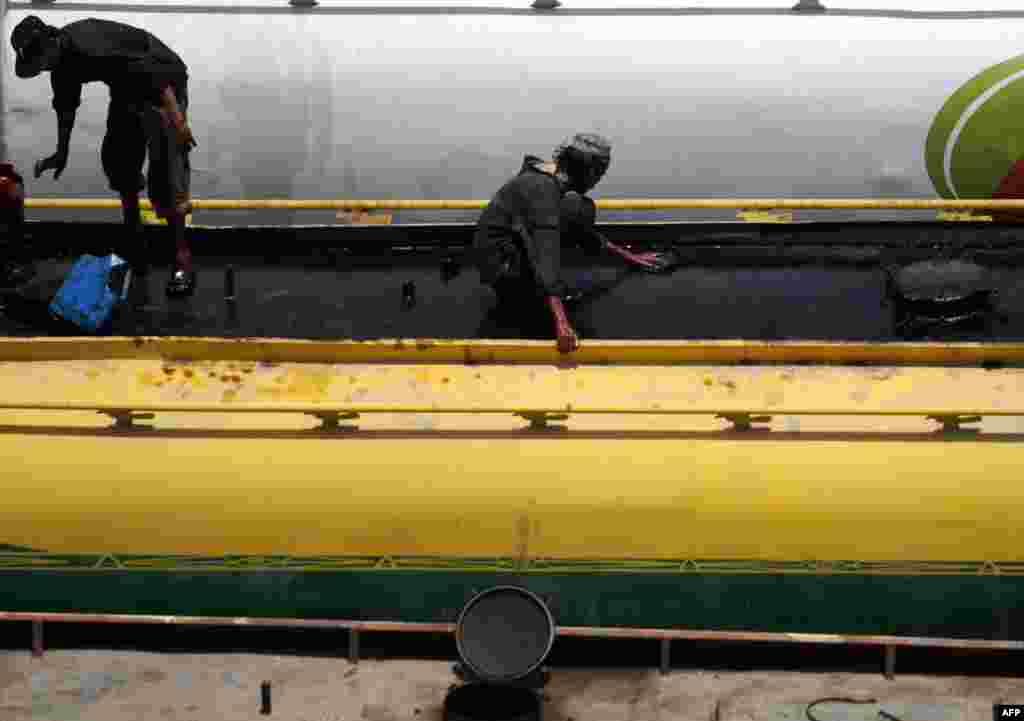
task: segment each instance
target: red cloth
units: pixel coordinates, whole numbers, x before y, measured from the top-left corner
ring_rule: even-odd
[[[0,162],[0,177],[12,179],[19,184],[23,184],[23,178],[16,170],[12,162]]]
[[[1024,200],[1024,160],[1020,160],[1013,165],[1007,174],[1001,181],[993,195],[991,199]],[[1019,223],[1024,222],[1024,212],[1019,211],[993,210],[991,214],[995,222]]]
[[[22,176],[15,170],[12,163],[0,163],[0,210],[4,211],[5,215],[1,222],[5,223],[9,222],[6,215],[7,212],[13,212],[18,219],[22,219],[24,214],[24,185]]]

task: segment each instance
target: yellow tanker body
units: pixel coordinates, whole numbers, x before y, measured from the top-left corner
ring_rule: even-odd
[[[0,340],[0,463],[4,469],[0,532],[0,611],[28,611],[327,617],[445,622],[468,589],[509,576],[558,597],[562,624],[1008,637],[1009,610],[1024,601],[1024,485],[1024,369],[1018,367],[1024,347],[729,343],[589,344],[570,365],[542,343],[212,341],[196,339]],[[983,359],[1006,363],[998,369],[942,364]]]

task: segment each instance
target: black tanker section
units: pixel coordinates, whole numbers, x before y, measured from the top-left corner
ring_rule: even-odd
[[[984,270],[984,285],[994,291],[995,314],[957,325],[932,323],[913,331],[918,339],[1024,341],[1024,246],[1017,241],[1024,232],[1004,225],[921,223],[813,224],[766,224],[606,225],[600,229],[614,242],[659,248],[673,246],[684,262],[675,273],[656,276],[628,271],[611,259],[596,263],[567,249],[565,274],[577,297],[569,306],[582,339],[812,339],[877,341],[903,340],[914,327],[901,316],[906,310],[893,296],[893,277],[909,282],[908,266],[933,273],[932,282],[914,274],[915,288],[943,288],[942,269],[951,258]],[[145,237],[154,245],[156,266],[145,284],[135,283],[131,305],[119,310],[109,331],[116,335],[174,335],[319,339],[430,338],[551,338],[550,318],[500,314],[467,257],[472,225],[370,227],[192,228],[200,275],[194,298],[170,301],[163,294],[171,253],[164,228],[146,228]],[[80,333],[51,319],[45,309],[75,257],[83,253],[127,252],[116,224],[32,223],[30,233],[38,270],[30,284],[4,291],[0,333],[15,336]]]

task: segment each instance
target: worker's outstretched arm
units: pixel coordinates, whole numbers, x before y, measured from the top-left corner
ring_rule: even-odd
[[[614,244],[598,234],[605,249],[621,257],[628,262],[645,270],[656,272],[667,269],[669,260],[666,256],[660,253],[652,252],[642,253],[636,254]]]
[[[563,303],[559,296],[549,295],[546,300],[554,318],[557,343],[560,352],[567,353],[575,351],[579,344],[578,338],[568,319]]]
[[[34,168],[36,178],[39,178],[46,170],[54,170],[54,180],[59,179],[67,164],[71,137],[75,122],[76,114],[75,110],[57,110],[58,124],[58,140],[56,153],[44,159],[37,161]]]

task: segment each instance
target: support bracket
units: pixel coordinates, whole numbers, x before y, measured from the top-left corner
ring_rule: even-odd
[[[43,622],[39,620],[32,620],[32,656],[38,658],[42,657],[45,651],[44,647]]]
[[[538,431],[552,431],[565,430],[565,426],[560,424],[552,426],[548,425],[551,421],[564,421],[568,419],[569,415],[564,413],[525,412],[515,414],[529,422],[529,430]]]
[[[821,13],[826,12],[827,8],[821,4],[820,0],[800,0],[792,9],[792,11],[797,12]]]
[[[354,628],[349,630],[349,662],[352,664],[358,664],[360,657],[360,648],[359,644],[360,638],[360,632],[358,629]]]
[[[345,420],[353,420],[359,418],[359,414],[354,412],[326,411],[322,412],[309,413],[309,415],[314,417],[321,421],[321,425],[314,430],[321,431],[349,431],[356,430],[356,426],[344,426],[340,425],[340,421]]]
[[[754,415],[747,413],[725,413],[721,414],[717,414],[715,418],[725,420],[732,424],[732,430],[739,431],[747,431],[754,430],[753,424],[762,424],[771,422],[773,416],[767,415]],[[767,430],[762,427],[755,430]]]
[[[982,420],[982,416],[973,416],[953,414],[949,415],[931,415],[926,418],[935,421],[942,425],[941,432],[970,432],[977,433],[979,429],[975,428],[962,428],[961,425],[967,423],[977,423]]]
[[[135,421],[154,420],[155,414],[151,413],[139,413],[129,410],[113,410],[105,411],[98,411],[99,414],[108,416],[114,420],[114,428],[120,430],[150,430],[152,426],[138,426],[134,425]]]

